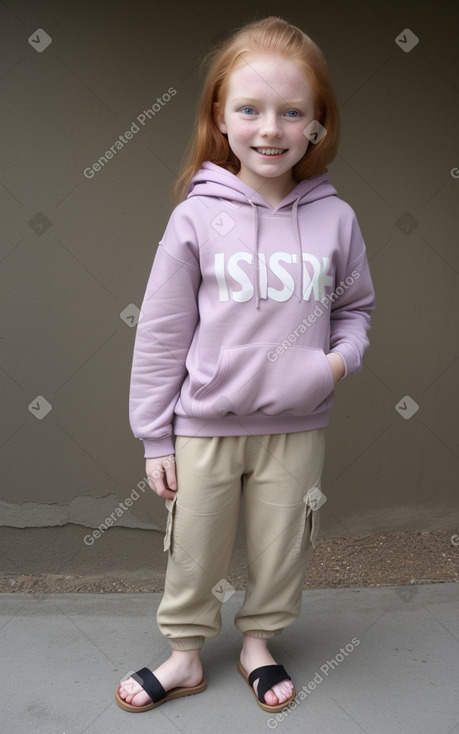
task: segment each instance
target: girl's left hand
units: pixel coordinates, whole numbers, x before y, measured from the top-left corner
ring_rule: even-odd
[[[328,361],[332,370],[334,378],[335,384],[344,376],[345,370],[345,366],[342,358],[337,352],[333,352],[326,355]]]

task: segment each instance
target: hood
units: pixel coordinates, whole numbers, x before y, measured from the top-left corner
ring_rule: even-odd
[[[213,163],[206,161],[192,179],[187,199],[194,196],[207,196],[229,200],[233,202],[251,203],[258,207],[270,209],[274,212],[291,207],[296,201],[300,206],[331,196],[336,196],[337,192],[330,182],[327,172],[300,181],[288,195],[274,208],[256,191],[239,179],[236,175]]]
[[[274,208],[256,191],[239,179],[236,175],[213,163],[206,161],[192,179],[187,199],[196,196],[206,196],[248,205],[252,208],[253,220],[253,240],[252,247],[254,255],[253,261],[254,275],[254,281],[256,285],[255,306],[258,310],[260,298],[258,273],[259,275],[258,208],[268,210],[272,213],[291,211],[292,229],[292,235],[296,244],[300,274],[300,286],[299,301],[302,301],[303,283],[303,256],[298,217],[298,207],[307,205],[318,200],[337,195],[335,188],[331,185],[327,172],[300,181],[288,195]]]

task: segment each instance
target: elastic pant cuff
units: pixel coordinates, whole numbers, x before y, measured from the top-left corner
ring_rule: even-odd
[[[270,631],[258,630],[254,630],[244,631],[244,635],[250,636],[263,639],[270,639],[275,636],[280,635],[283,629],[278,630]]]
[[[197,636],[193,637],[189,637],[177,638],[168,639],[172,649],[183,651],[188,651],[192,650],[199,649],[203,646],[204,642],[204,636]]]

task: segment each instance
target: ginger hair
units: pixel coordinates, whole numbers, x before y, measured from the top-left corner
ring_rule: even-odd
[[[335,95],[332,87],[325,57],[313,40],[297,27],[278,17],[271,16],[249,24],[234,32],[229,38],[212,50],[204,60],[204,65],[207,71],[198,104],[195,125],[174,190],[177,204],[187,197],[192,178],[206,160],[237,174],[241,164],[231,150],[227,138],[218,128],[214,114],[216,106],[222,110],[225,102],[229,76],[238,63],[250,55],[279,55],[298,64],[305,74],[313,90],[315,107],[315,118],[327,131],[326,135],[315,144],[310,143],[304,156],[293,168],[293,177],[297,182],[323,172],[336,155],[339,135],[339,113]]]

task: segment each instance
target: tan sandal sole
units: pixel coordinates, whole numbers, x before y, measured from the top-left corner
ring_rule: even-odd
[[[142,706],[137,706],[127,703],[119,694],[120,687],[119,686],[115,693],[115,699],[117,703],[122,709],[132,713],[143,712],[153,709],[162,704],[174,699],[200,693],[206,689],[207,685],[205,678],[204,677],[197,686],[189,687],[177,687],[172,689],[168,692],[166,697],[155,703],[151,702]]]

